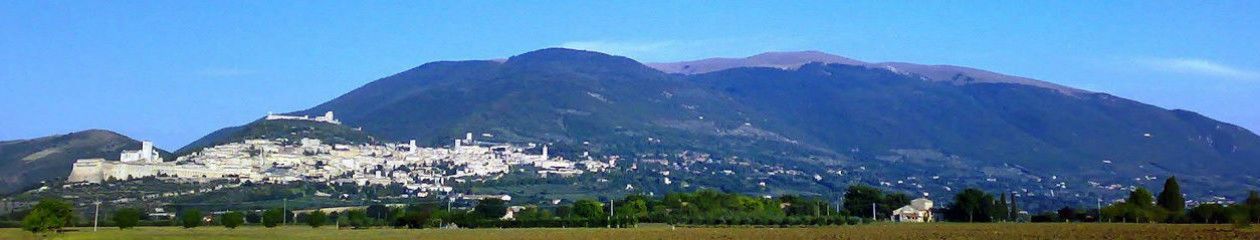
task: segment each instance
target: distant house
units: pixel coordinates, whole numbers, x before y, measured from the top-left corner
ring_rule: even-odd
[[[515,220],[515,213],[520,211],[524,209],[524,207],[522,206],[512,206],[507,208],[506,207],[505,215],[504,215],[498,219],[503,220]]]
[[[931,222],[933,219],[933,215],[931,209],[933,206],[933,202],[925,198],[919,198],[911,201],[910,205],[904,206],[895,210],[891,214],[892,222]]]

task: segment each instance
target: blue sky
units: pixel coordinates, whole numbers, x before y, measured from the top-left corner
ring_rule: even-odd
[[[559,46],[576,47],[632,57],[642,61],[676,61],[718,56],[746,56],[766,51],[818,50],[866,61],[897,61],[968,66],[1045,80],[1089,90],[1106,92],[1168,108],[1188,109],[1257,131],[1260,125],[1260,61],[1260,1],[1169,2],[1165,1],[896,1],[847,2],[640,1],[592,2],[536,1],[482,2],[478,1],[412,2],[302,1],[27,1],[5,3],[0,13],[0,139],[23,139],[95,128],[110,129],[136,138],[153,140],[162,148],[175,149],[218,128],[245,123],[268,113],[306,109],[376,79],[431,61],[502,58],[536,49]]]

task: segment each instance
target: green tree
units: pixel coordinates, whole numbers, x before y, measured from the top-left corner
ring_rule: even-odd
[[[245,218],[246,222],[249,223],[258,224],[262,223],[262,216],[259,212],[255,211],[250,211],[246,213]]]
[[[321,211],[316,210],[307,215],[305,220],[307,224],[313,228],[317,228],[325,224],[327,219],[327,215]]]
[[[115,211],[114,212],[111,218],[120,229],[125,229],[132,228],[137,226],[142,214],[141,210],[134,208],[122,208]]]
[[[993,205],[995,201],[992,195],[975,188],[968,188],[956,195],[949,208],[951,213],[950,218],[955,221],[980,222],[986,222],[991,221],[990,217],[994,214],[991,212],[995,209]]]
[[[603,204],[597,201],[588,199],[583,199],[575,202],[573,208],[573,212],[575,216],[588,219],[602,219],[604,215]]]
[[[1136,207],[1143,209],[1148,209],[1153,207],[1153,197],[1151,192],[1144,188],[1140,187],[1135,190],[1131,192],[1129,196],[1126,200],[1127,203],[1131,203]]]
[[[1251,222],[1249,218],[1249,208],[1245,204],[1241,205],[1234,205],[1226,209],[1230,222],[1235,229],[1242,229],[1251,228]]]
[[[648,213],[647,200],[638,195],[629,195],[624,200],[617,204],[616,216],[623,217],[645,218]],[[638,197],[631,197],[636,196]]]
[[[551,213],[536,206],[527,206],[519,212],[514,215],[516,219],[521,220],[544,220],[553,218]]]
[[[1260,223],[1260,192],[1254,191],[1249,191],[1248,198],[1243,202],[1246,207],[1252,222]]]
[[[1120,220],[1127,223],[1130,219],[1136,222],[1159,222],[1168,219],[1170,212],[1154,205],[1154,198],[1149,191],[1144,188],[1138,188],[1130,193],[1129,197],[1122,203],[1116,203],[1102,209],[1104,217],[1110,221]]]
[[[270,228],[278,226],[285,218],[283,210],[280,208],[273,208],[265,211],[262,216],[262,222],[265,227]]]
[[[1125,202],[1131,206],[1130,213],[1125,215],[1134,217],[1134,220],[1138,222],[1157,222],[1161,221],[1167,217],[1166,212],[1161,208],[1154,205],[1154,198],[1151,192],[1144,188],[1140,187],[1130,193],[1130,195]]]
[[[188,209],[183,211],[180,215],[180,222],[182,227],[187,228],[194,228],[202,225],[202,213],[197,209]]]
[[[1185,199],[1180,190],[1179,185],[1175,177],[1169,177],[1164,184],[1164,190],[1158,195],[1157,205],[1161,208],[1176,216],[1182,215],[1185,211]]]
[[[223,214],[220,221],[226,228],[233,229],[240,226],[244,223],[245,219],[245,215],[239,212],[234,211],[228,212]]]
[[[474,207],[474,211],[480,218],[485,219],[498,219],[504,216],[507,210],[506,202],[501,199],[497,198],[486,198],[479,201],[478,200],[478,204]]]
[[[362,210],[351,210],[346,213],[348,222],[350,226],[357,229],[366,228],[370,225],[369,222],[369,218],[366,212]]]
[[[57,199],[47,198],[40,201],[35,205],[27,216],[23,218],[22,223],[23,229],[35,233],[47,231],[57,231],[64,227],[71,225],[74,221],[73,212],[73,207],[67,203]]]
[[[1012,193],[1010,196],[1009,209],[1009,216],[1011,221],[1018,221],[1020,217],[1019,211],[1020,212],[1021,211],[1018,206],[1015,194]]]
[[[880,212],[890,212],[896,209],[910,204],[911,198],[907,193],[898,192],[886,195],[881,204]]]
[[[1117,220],[1121,221],[1125,221],[1124,216],[1124,212],[1123,208],[1125,204],[1111,204],[1106,206],[1099,210],[1101,215],[1101,221],[1110,222],[1116,222]]]
[[[388,219],[390,214],[390,210],[387,206],[380,204],[374,204],[367,207],[365,211],[366,216],[370,218],[379,220]]]
[[[1067,221],[1072,221],[1076,219],[1077,219],[1077,210],[1073,208],[1065,206],[1057,211],[1057,216],[1058,220]]]
[[[980,200],[980,208],[983,215],[976,221],[985,222],[994,222],[994,217],[998,215],[995,211],[997,210],[996,205],[997,200],[992,194],[986,193],[982,194]]]
[[[1219,204],[1211,203],[1206,204],[1201,204],[1190,209],[1188,215],[1193,223],[1206,223],[1213,224],[1224,223],[1229,221],[1226,207]]]
[[[884,202],[884,194],[880,189],[865,185],[858,184],[856,185],[850,185],[846,190],[843,203],[844,208],[850,215],[864,217],[870,217],[873,210],[872,205]],[[883,216],[888,213],[882,213],[882,211],[877,211],[876,216]]]
[[[416,229],[426,227],[434,219],[435,212],[439,207],[433,203],[425,203],[423,204],[411,205],[406,208],[399,221],[403,221],[401,225],[409,228]]]
[[[1007,195],[1009,194],[1004,192],[1000,194],[1000,199],[996,202],[995,206],[995,210],[993,212],[995,216],[993,218],[1000,221],[1010,221],[1010,215],[1009,207],[1007,203]]]

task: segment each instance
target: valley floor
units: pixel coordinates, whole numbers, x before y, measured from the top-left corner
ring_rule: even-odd
[[[981,224],[937,223],[933,224],[881,224],[854,226],[795,228],[671,228],[661,225],[629,229],[601,229],[595,228],[555,229],[427,229],[419,230],[397,229],[337,230],[330,228],[314,229],[302,226],[291,226],[272,229],[257,227],[230,229],[215,226],[186,229],[175,227],[144,227],[126,230],[103,228],[98,232],[91,232],[91,228],[77,228],[65,233],[48,235],[48,239],[295,239],[309,240],[328,239],[370,240],[375,239],[539,239],[552,240],[575,239],[1260,239],[1260,228],[1237,230],[1228,225],[1111,224],[1083,224],[1061,223],[1023,224]],[[0,239],[42,239],[42,237],[14,228],[0,229]]]

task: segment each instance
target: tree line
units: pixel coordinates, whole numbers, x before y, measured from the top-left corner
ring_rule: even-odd
[[[776,197],[743,195],[707,189],[693,192],[670,193],[660,197],[629,195],[613,200],[582,199],[566,204],[544,206],[532,205],[509,207],[506,201],[494,198],[481,199],[472,208],[451,208],[439,202],[421,202],[399,207],[372,204],[363,209],[326,213],[318,210],[299,214],[279,208],[245,212],[234,211],[213,215],[194,208],[184,209],[171,222],[186,229],[215,224],[232,229],[249,223],[273,228],[284,223],[298,223],[317,228],[329,225],[355,229],[378,227],[413,228],[459,227],[464,228],[563,227],[631,227],[641,223],[662,223],[687,226],[747,225],[758,226],[837,225],[868,223],[880,219],[890,219],[892,210],[910,204],[910,195],[903,193],[887,193],[877,188],[860,184],[848,186],[842,204],[834,206],[826,199],[810,196],[787,195]],[[947,221],[966,222],[1032,221],[1036,222],[1073,221],[1176,223],[1232,223],[1246,226],[1260,221],[1260,194],[1252,190],[1245,200],[1236,204],[1204,203],[1187,209],[1186,202],[1175,177],[1169,177],[1157,197],[1144,187],[1133,190],[1126,199],[1092,211],[1067,207],[1030,216],[1020,210],[1016,195],[1004,193],[995,195],[976,188],[968,188],[956,194],[948,205],[936,210]],[[39,201],[22,219],[21,226],[31,232],[57,231],[77,222],[72,205],[61,200],[50,198]],[[122,229],[135,227],[147,216],[141,209],[121,208],[112,212],[107,220]]]
[[[361,229],[374,227],[421,228],[455,227],[468,228],[565,227],[632,227],[640,223],[664,223],[687,226],[741,225],[768,226],[831,225],[857,224],[871,221],[849,216],[826,201],[817,197],[786,195],[778,197],[761,197],[723,192],[707,189],[684,193],[670,193],[660,197],[632,195],[609,201],[583,199],[567,204],[548,206],[530,205],[509,207],[507,202],[496,198],[481,199],[471,208],[450,208],[439,201],[421,202],[399,207],[388,207],[384,205],[371,205],[366,208],[327,213],[318,210],[299,214],[279,208],[256,211],[232,211],[219,214],[208,214],[197,208],[187,208],[177,214],[171,222],[186,229],[212,225],[234,228],[248,224],[256,224],[265,227],[275,227],[285,223],[298,223],[317,228],[332,225],[341,228]],[[32,232],[56,231],[75,222],[73,208],[62,200],[49,198],[41,201],[23,221],[23,227]],[[109,214],[108,221],[122,229],[136,227],[147,216],[142,210],[133,208],[120,208]],[[906,197],[893,197],[899,201]]]
[[[1248,226],[1252,223],[1260,223],[1260,194],[1256,191],[1249,191],[1248,195],[1243,201],[1231,204],[1214,202],[1199,204],[1191,208],[1187,209],[1185,198],[1175,177],[1169,177],[1164,184],[1164,189],[1156,196],[1150,191],[1144,188],[1135,188],[1124,201],[1111,204],[1100,209],[1102,221],[1113,222],[1181,223],[1230,223],[1240,226]]]

